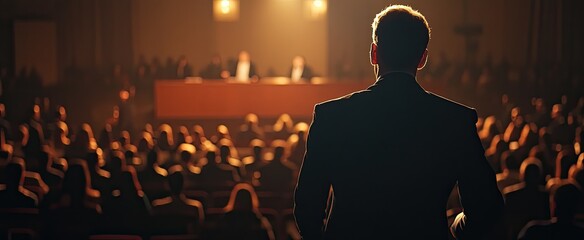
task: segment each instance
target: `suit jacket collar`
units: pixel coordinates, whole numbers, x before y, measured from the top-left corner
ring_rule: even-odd
[[[426,92],[418,83],[414,75],[404,72],[390,72],[379,77],[374,84],[369,87],[368,90],[375,91],[379,90],[386,91],[407,91]]]

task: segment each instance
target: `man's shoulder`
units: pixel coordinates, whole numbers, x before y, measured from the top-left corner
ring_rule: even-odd
[[[356,91],[337,98],[332,99],[321,102],[316,104],[315,107],[315,111],[317,110],[320,112],[324,112],[333,111],[336,109],[342,108],[346,108],[349,103],[359,99],[361,97],[366,95],[371,92],[367,89],[364,90]]]
[[[447,98],[437,94],[427,91],[427,95],[430,100],[431,104],[435,106],[439,111],[449,114],[460,114],[470,116],[473,118],[473,122],[477,122],[477,114],[475,109],[473,108],[453,100]]]
[[[437,104],[444,107],[451,108],[455,110],[471,112],[471,111],[475,111],[475,109],[471,107],[453,100],[447,98],[443,96],[427,91],[428,96]]]

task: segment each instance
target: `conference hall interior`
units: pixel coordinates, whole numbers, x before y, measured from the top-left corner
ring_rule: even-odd
[[[315,104],[370,87],[377,80],[370,62],[371,22],[377,13],[390,4],[406,4],[423,13],[431,26],[427,65],[415,75],[422,88],[476,109],[479,118],[475,126],[488,162],[496,174],[498,187],[506,201],[504,214],[486,239],[516,239],[529,221],[555,219],[554,189],[567,182],[579,187],[579,200],[571,213],[573,225],[584,224],[584,22],[584,0],[440,0],[365,0],[0,0],[0,239],[99,239],[103,240],[222,239],[301,239],[293,215],[293,193],[302,163]],[[463,209],[455,186],[443,211],[450,224]],[[388,175],[385,180],[408,182]]]

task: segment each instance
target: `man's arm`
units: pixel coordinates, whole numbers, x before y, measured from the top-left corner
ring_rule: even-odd
[[[294,197],[295,201],[294,214],[298,228],[303,239],[322,239],[324,221],[326,217],[325,211],[330,187],[330,180],[327,175],[326,170],[326,158],[328,157],[326,151],[330,147],[327,146],[326,131],[323,131],[323,127],[317,117],[317,109],[315,106],[315,112],[308,136],[306,151],[295,191]]]
[[[503,211],[504,205],[504,201],[500,192],[497,187],[495,174],[484,156],[484,151],[477,133],[475,123],[477,119],[476,111],[473,110],[470,119],[472,120],[464,124],[460,141],[463,144],[457,150],[460,155],[457,154],[458,166],[458,183],[460,198],[464,211],[457,216],[451,228],[453,235],[458,239],[478,239],[482,236],[487,233],[500,217]]]

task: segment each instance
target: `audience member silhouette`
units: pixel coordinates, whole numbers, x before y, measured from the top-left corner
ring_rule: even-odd
[[[179,127],[179,130],[177,134],[176,135],[176,139],[174,143],[178,146],[184,143],[191,144],[192,142],[192,138],[187,127],[183,125]]]
[[[113,185],[111,181],[111,173],[101,168],[105,161],[103,160],[102,151],[99,147],[96,151],[88,153],[86,160],[91,181],[91,188],[95,189],[99,191],[101,196],[106,196],[112,192],[112,187]]]
[[[520,171],[521,161],[516,157],[514,153],[509,151],[506,151],[501,154],[501,160],[500,164],[502,172],[496,175],[497,177],[497,182],[498,188],[502,191],[506,187],[520,182]]]
[[[171,151],[174,147],[174,141],[172,129],[169,124],[162,124],[159,128],[159,135],[157,139],[157,143],[158,147],[161,151]]]
[[[284,156],[285,148],[286,143],[282,140],[276,140],[271,144],[274,149],[273,159],[267,159],[266,164],[259,169],[261,176],[260,181],[261,185],[261,190],[273,191],[278,192],[287,193],[291,191],[294,178],[294,173],[296,170],[296,166],[290,163]]]
[[[247,156],[242,159],[242,163],[243,162],[247,163],[246,170],[249,174],[253,173],[258,170],[267,163],[266,162],[264,158],[265,151],[264,153],[264,151],[266,147],[265,143],[263,140],[259,139],[254,139],[250,141],[250,146],[252,151],[252,155],[251,156]],[[250,180],[250,178],[254,178],[254,176],[249,176],[248,180]]]
[[[0,103],[0,132],[2,132],[3,133],[6,140],[6,141],[10,141],[13,140],[12,137],[12,130],[10,122],[6,119],[6,112],[5,105],[2,103]]]
[[[242,81],[257,80],[259,77],[257,73],[255,64],[251,61],[250,54],[246,51],[241,51],[238,56],[237,60],[230,60],[227,65],[227,69],[229,76],[235,78],[236,81]]]
[[[205,158],[200,160],[205,163],[201,171],[201,175],[204,180],[205,190],[213,190],[224,189],[233,186],[236,181],[240,179],[236,169],[232,166],[221,162],[221,159],[216,155],[217,149],[210,149],[205,153]]]
[[[97,144],[93,135],[92,129],[89,124],[85,123],[81,125],[81,126],[74,136],[72,142],[67,149],[65,154],[66,158],[85,158],[90,151],[94,151],[97,147]]]
[[[25,169],[26,169],[24,160],[20,158],[13,158],[10,163],[6,166],[4,170],[5,182],[5,188],[0,191],[0,208],[33,208],[37,206],[39,201],[37,196],[35,194],[24,188],[25,173]]]
[[[106,227],[107,231],[114,233],[140,233],[140,228],[142,228],[146,221],[145,220],[150,214],[150,202],[142,190],[137,178],[135,169],[131,166],[127,166],[119,173],[119,177],[112,177],[112,191],[102,196],[102,203],[104,218],[103,222]],[[115,157],[111,161],[123,166],[122,159]],[[111,175],[117,175],[115,173]]]
[[[63,190],[58,201],[50,207],[48,212],[44,215],[45,219],[45,224],[43,236],[47,239],[87,239],[89,235],[96,232],[100,221],[101,206],[91,202],[88,194],[91,184],[87,166],[82,160],[71,165],[67,171],[63,183]]]
[[[222,72],[224,71],[221,58],[219,55],[214,55],[209,64],[200,72],[200,76],[204,79],[221,79],[229,77],[227,76],[222,76]]]
[[[111,143],[113,142],[114,138],[112,131],[112,125],[108,123],[106,123],[104,127],[100,133],[99,137],[98,144],[102,149],[107,151],[108,150],[111,148]]]
[[[152,134],[146,131],[143,131],[142,133],[142,137],[140,138],[138,142],[137,149],[138,153],[142,154],[146,153],[146,154],[154,149],[154,140]],[[144,156],[143,156],[144,158],[146,157]]]
[[[21,148],[27,161],[27,170],[36,171],[41,167],[40,164],[39,159],[41,156],[42,151],[43,153],[44,139],[42,129],[38,123],[31,122],[32,125],[27,125],[25,124],[21,125],[20,129],[23,136]]]
[[[575,215],[581,195],[581,189],[572,183],[567,182],[562,184],[552,193],[552,197],[550,200],[551,210],[553,217],[548,220],[535,220],[530,222],[523,228],[519,234],[518,239],[522,240],[541,239],[557,239],[562,240],[567,239],[571,240],[584,239],[584,225],[575,221]]]
[[[232,190],[228,204],[224,208],[225,214],[219,222],[219,229],[217,239],[237,239],[246,240],[275,239],[272,228],[268,220],[263,216],[259,210],[259,201],[254,189],[250,184],[244,183],[238,183]]]
[[[304,154],[306,150],[306,134],[308,131],[308,126],[305,122],[300,122],[295,125],[294,130],[296,138],[294,142],[290,144],[290,149],[291,147],[290,153],[289,160],[297,166],[301,166]]]
[[[272,138],[275,139],[285,139],[293,132],[294,124],[292,119],[290,115],[285,113],[280,115],[272,127]]]
[[[312,77],[313,77],[313,73],[312,68],[307,65],[306,62],[305,58],[302,56],[295,56],[292,61],[292,64],[288,75],[290,78],[291,82],[309,82]]]
[[[521,178],[522,182],[514,185],[508,186],[502,190],[506,200],[506,207],[504,225],[506,230],[505,235],[506,239],[516,239],[519,232],[528,221],[533,220],[540,220],[549,219],[549,195],[542,182],[543,167],[541,161],[535,158],[528,158],[523,161],[520,170]]]
[[[505,142],[509,143],[513,141],[518,141],[523,127],[525,123],[519,107],[516,107],[512,109],[511,114],[511,121],[508,125],[503,134],[503,138]]]
[[[183,175],[183,169],[181,165],[174,165],[169,170],[169,174],[167,178],[171,195],[165,198],[154,200],[152,204],[153,206],[152,211],[154,215],[161,216],[167,216],[166,221],[172,221],[173,218],[179,218],[176,220],[183,221],[182,224],[184,224],[194,225],[189,227],[191,231],[200,226],[204,220],[203,204],[196,200],[187,198],[183,191],[184,178]],[[183,225],[183,232],[185,230]]]
[[[194,125],[193,128],[193,133],[192,137],[193,141],[193,145],[195,145],[196,149],[199,149],[203,151],[207,151],[209,148],[213,148],[215,147],[213,143],[209,140],[206,138],[203,127],[199,125]]]
[[[170,194],[168,187],[164,184],[167,174],[167,170],[159,166],[157,158],[157,151],[150,151],[147,155],[146,165],[142,171],[138,173],[139,181],[141,183],[146,196],[150,198],[155,199],[166,197]]]
[[[239,131],[235,143],[238,146],[249,146],[251,140],[256,139],[263,139],[264,137],[263,131],[259,125],[259,120],[257,114],[250,113],[245,116],[245,123],[240,126]]]
[[[572,179],[581,187],[584,186],[584,167],[580,166],[578,167],[576,167],[576,168],[572,175]],[[580,217],[580,218],[584,217],[584,201],[580,201],[578,207],[577,213]],[[584,191],[581,191],[581,194],[580,199],[584,199]],[[584,157],[584,153],[580,155]]]
[[[64,172],[59,169],[54,167],[53,164],[54,163],[53,158],[47,151],[43,151],[39,160],[40,166],[38,173],[43,181],[46,183],[52,192],[54,188],[58,188],[64,176]]]
[[[571,166],[577,163],[577,160],[578,156],[576,156],[574,152],[574,148],[572,146],[568,146],[557,154],[556,160],[556,164],[555,169],[556,169],[555,176],[557,178],[564,179],[568,178],[568,173]]]
[[[176,69],[174,73],[174,78],[181,79],[182,79],[193,76],[193,70],[191,65],[189,65],[188,61],[186,57],[186,56],[183,55],[179,58]]]

